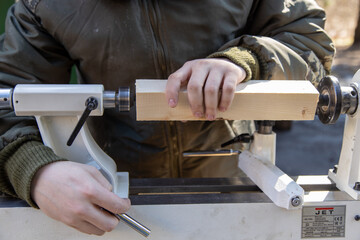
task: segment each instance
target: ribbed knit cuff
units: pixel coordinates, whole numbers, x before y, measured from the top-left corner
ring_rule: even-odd
[[[33,140],[23,142],[25,141],[22,139],[17,139],[4,148],[1,153],[6,155],[6,151],[11,151],[12,153],[7,160],[5,164],[5,170],[13,189],[9,189],[9,193],[14,192],[20,198],[25,200],[31,206],[37,208],[36,203],[32,200],[31,195],[31,183],[35,174],[39,169],[48,164],[53,162],[65,160],[58,156],[48,147],[44,146],[42,142]],[[14,146],[17,149],[14,153]],[[21,144],[19,147],[19,141]]]
[[[249,50],[245,48],[239,47],[232,47],[223,51],[217,52],[212,54],[207,57],[212,58],[227,58],[236,64],[244,69],[247,75],[244,81],[247,81],[253,79],[259,79],[260,75],[260,69],[258,60],[255,54],[254,54]]]

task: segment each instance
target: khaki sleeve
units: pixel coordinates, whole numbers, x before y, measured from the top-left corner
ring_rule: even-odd
[[[335,50],[333,42],[324,30],[325,18],[325,13],[323,9],[319,7],[314,0],[302,0],[298,1],[282,0],[272,0],[262,1],[255,1],[248,19],[246,34],[240,36],[224,45],[219,51],[224,51],[235,46],[247,49],[256,56],[259,63],[260,71],[259,79],[279,79],[309,80],[316,86],[321,78],[330,73],[332,61],[334,56]]]
[[[0,36],[0,88],[13,88],[16,84],[49,83],[68,83],[70,79],[70,69],[73,64],[64,48],[58,43],[41,27],[40,20],[24,5],[22,1],[19,1],[9,9],[6,21],[6,29],[4,34]],[[16,117],[13,112],[5,110],[0,110],[0,191],[26,200],[31,206],[35,206],[30,197],[30,188],[32,179],[38,169],[45,165],[55,161],[63,160],[54,154],[51,149],[43,145],[35,119],[31,117]]]

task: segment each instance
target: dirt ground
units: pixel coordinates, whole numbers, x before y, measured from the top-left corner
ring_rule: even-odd
[[[334,41],[337,51],[335,57],[332,72],[332,74],[338,77],[341,82],[345,83],[349,81],[360,66],[360,44],[352,46],[353,42],[354,33],[356,26],[358,17],[360,1],[358,0],[346,0],[346,4],[344,4],[344,0],[318,0],[319,5],[325,9],[327,18],[325,28],[329,35]]]
[[[354,32],[356,27],[358,17],[360,1],[358,0],[346,0],[346,4],[344,4],[344,0],[318,0],[318,3],[325,8],[327,18],[325,26],[325,29],[334,41],[336,49],[336,53],[332,70],[332,74],[338,77],[341,82],[345,84],[349,81],[360,66],[360,44],[353,45]]]
[[[338,47],[343,46],[347,46],[351,44],[353,40],[354,32],[355,27],[356,27],[358,11],[360,0],[317,0],[320,6],[324,8],[326,12],[326,20],[325,29],[335,42]]]
[[[290,131],[277,132],[277,165],[285,172],[290,175],[300,175],[327,174],[329,168],[333,168],[334,165],[338,163],[341,149],[343,129],[345,120],[345,116],[341,116],[339,120],[333,125],[324,125],[315,117],[315,121],[305,121],[293,122],[292,127]],[[352,46],[353,38],[357,20],[359,0],[346,0],[346,5],[343,0],[318,0],[319,4],[325,8],[327,13],[327,21],[325,28],[334,41],[337,50],[332,69],[332,74],[338,78],[342,85],[348,85],[356,71],[360,68],[360,44]]]

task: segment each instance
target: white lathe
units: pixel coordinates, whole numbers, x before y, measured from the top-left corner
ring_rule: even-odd
[[[129,104],[127,91],[123,89],[118,93],[104,91],[102,85],[17,85],[13,90],[7,89],[0,90],[0,109],[14,109],[17,116],[35,116],[45,144],[53,148],[57,154],[68,159],[96,166],[113,185],[115,193],[121,196],[129,196],[133,205],[128,213],[152,230],[148,239],[166,240],[201,239],[279,239],[360,239],[360,117],[358,113],[360,88],[360,70],[354,77],[350,87],[341,87],[333,76],[323,79],[318,88],[320,94],[313,105],[322,123],[334,123],[340,114],[347,114],[346,119],[341,155],[336,169],[331,169],[328,176],[304,176],[290,177],[275,166],[275,141],[276,135],[268,121],[262,121],[258,130],[253,136],[250,149],[242,152],[236,151],[218,151],[197,154],[239,154],[239,166],[249,178],[217,179],[128,179],[127,173],[117,173],[115,163],[97,146],[84,122],[87,116],[101,116],[104,108],[117,107],[125,111]],[[99,237],[85,235],[49,218],[39,211],[28,207],[23,201],[2,195],[0,199],[0,239],[8,240],[89,239],[99,239]],[[114,231],[104,235],[103,239],[145,239],[121,222]],[[79,121],[80,123],[72,139],[68,140]],[[295,86],[300,83],[294,81],[286,81]],[[265,120],[277,120],[270,117]],[[317,94],[316,88],[312,90]]]

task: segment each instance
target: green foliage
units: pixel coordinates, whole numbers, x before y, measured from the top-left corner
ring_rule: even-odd
[[[14,0],[0,0],[0,34],[2,34],[5,30],[4,26],[5,24],[5,20],[8,8],[14,3]]]
[[[70,82],[68,83],[73,84],[77,84],[78,83],[77,78],[76,71],[75,67],[72,67],[71,76]]]

